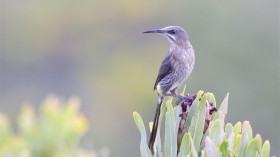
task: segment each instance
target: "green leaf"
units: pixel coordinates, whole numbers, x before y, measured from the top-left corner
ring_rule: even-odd
[[[250,124],[249,121],[244,121],[242,127],[242,134],[247,134],[248,135],[248,139],[251,140],[253,138],[252,129]]]
[[[216,107],[216,101],[215,97],[213,93],[208,92],[207,96],[208,94],[208,98],[207,99],[211,102],[213,103],[213,107]]]
[[[185,93],[186,85],[185,85],[182,92],[180,94],[181,96],[185,96]]]
[[[181,119],[180,115],[182,112],[182,107],[180,106],[175,106],[174,108],[175,122],[176,126],[175,124],[175,129],[178,130],[180,121]]]
[[[219,109],[221,111],[225,114],[227,114],[228,108],[228,102],[229,94],[228,92],[222,103]]]
[[[241,130],[241,124],[242,126],[241,122],[237,122],[234,127],[233,130],[234,136],[234,140],[233,151],[235,152],[239,152],[240,147],[241,135],[242,137]]]
[[[244,152],[244,155],[242,156],[249,157],[256,157],[257,155],[258,143],[257,139],[252,139],[247,146]]]
[[[227,157],[228,155],[228,147],[229,145],[227,140],[224,140],[221,144],[219,148],[220,152],[221,153],[223,157]]]
[[[185,133],[182,139],[180,150],[179,155],[178,153],[178,157],[181,157],[189,155],[191,152],[191,137],[189,133]]]
[[[206,151],[202,150],[201,151],[200,157],[206,157],[205,152]]]
[[[192,119],[195,114],[195,113],[197,110],[199,104],[201,100],[200,100],[202,96],[204,93],[203,91],[199,91],[197,94],[196,98],[193,102],[189,110],[188,116],[186,120],[185,127],[185,128],[189,129]]]
[[[205,148],[206,156],[209,157],[220,157],[220,154],[217,147],[209,137],[207,136],[205,139]]]
[[[221,122],[222,127],[224,127],[224,123],[225,115],[222,111],[218,110],[216,114],[213,119],[215,120],[219,119]]]
[[[217,146],[223,141],[224,137],[224,133],[221,122],[218,118],[215,122],[214,120],[213,126],[212,124],[211,127],[209,129],[209,137]]]
[[[198,157],[198,152],[196,151],[194,143],[192,138],[190,135],[191,147],[191,156],[194,157]]]
[[[175,123],[174,110],[172,106],[171,101],[168,101],[166,104],[167,110],[166,114],[165,127],[165,143],[164,148],[165,156],[168,157],[175,157],[177,154],[177,132],[175,130]]]
[[[155,141],[155,145],[156,149],[155,154],[158,154],[159,157],[163,157],[162,147],[161,144],[160,129],[158,129],[157,132],[157,136]]]
[[[182,139],[182,141],[179,154],[178,153],[178,157],[183,157],[187,156],[198,157],[198,153],[195,148],[191,135],[189,133],[185,133]]]
[[[233,130],[235,139],[234,137],[234,140],[235,142],[238,136],[237,135],[241,133],[241,122],[237,122],[234,127]]]
[[[141,157],[151,157],[151,154],[147,144],[146,138],[147,139],[145,128],[145,127],[142,120],[141,116],[136,112],[133,112],[133,117],[137,127],[138,127],[138,128],[140,132],[141,137],[140,146]]]
[[[254,139],[256,139],[257,143],[257,148],[258,152],[261,152],[262,146],[262,139],[260,135],[258,133]]]
[[[241,136],[240,144],[238,157],[243,157],[244,151],[246,147],[246,146],[249,142],[249,138],[247,133],[243,133]]]
[[[230,150],[233,150],[234,142],[234,134],[232,131],[231,133],[227,139],[228,143],[229,146],[228,146]]]
[[[238,135],[234,135],[234,140],[233,151],[235,152],[239,152],[240,145],[241,139],[242,134],[236,134]]]
[[[225,127],[225,132],[226,138],[230,138],[229,137],[233,131],[233,127],[231,123],[227,123]]]
[[[191,121],[191,124],[189,129],[189,133],[191,133],[194,143],[196,151],[197,150],[199,150],[200,143],[203,135],[203,132],[205,120],[205,113],[206,105],[207,93],[205,93],[202,97],[197,110]]]
[[[162,102],[161,109],[159,118],[158,127],[157,134],[155,144],[156,151],[155,152],[159,155],[157,156],[161,157],[163,156],[162,149],[161,140],[160,131],[162,120],[165,115],[166,111],[166,104],[167,102],[163,103]],[[167,101],[172,101],[172,99],[171,99]]]
[[[270,153],[270,145],[269,141],[266,140],[263,145],[263,146],[261,150],[261,157],[269,157]]]

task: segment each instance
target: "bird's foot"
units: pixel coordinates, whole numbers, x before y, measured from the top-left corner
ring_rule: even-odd
[[[190,96],[180,96],[182,97],[178,99],[175,103],[177,105],[178,105],[183,102],[193,102],[193,98]]]
[[[170,96],[178,98],[178,100],[174,103],[177,105],[178,105],[182,102],[192,102],[193,100],[194,99],[190,96],[183,96],[173,93],[165,95],[168,96]]]

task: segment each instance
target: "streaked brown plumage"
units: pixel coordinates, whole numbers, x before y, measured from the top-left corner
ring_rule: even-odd
[[[151,134],[149,142],[149,147],[153,155],[154,153],[154,144],[157,132],[159,115],[160,115],[160,108],[163,100],[165,96],[173,96],[182,99],[184,98],[176,93],[176,89],[188,78],[192,71],[194,66],[195,60],[195,56],[193,48],[189,41],[188,36],[184,29],[180,27],[176,26],[171,26],[160,29],[150,30],[142,33],[159,33],[168,39],[171,45],[169,51],[166,55],[160,67],[156,81],[154,86],[154,90],[158,92],[158,102],[154,120],[153,128]]]

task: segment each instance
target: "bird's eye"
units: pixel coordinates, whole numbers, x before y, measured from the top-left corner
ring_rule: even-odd
[[[167,32],[170,34],[175,34],[176,33],[175,30],[171,30]]]

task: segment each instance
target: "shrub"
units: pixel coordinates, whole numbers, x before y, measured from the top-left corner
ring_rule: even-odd
[[[165,126],[164,145],[162,146],[160,133],[160,129],[158,129],[156,140],[154,147],[156,154],[153,156],[168,157],[199,157],[197,156],[206,157],[269,157],[270,149],[270,145],[269,141],[262,142],[262,138],[258,133],[254,138],[253,136],[252,129],[248,121],[238,122],[234,125],[230,123],[225,124],[224,120],[228,109],[228,93],[217,111],[216,106],[215,96],[211,93],[204,93],[203,91],[199,91],[194,97],[194,101],[190,103],[186,102],[181,103],[181,105],[173,107],[172,104],[172,98],[167,100],[165,104],[163,103],[161,107],[161,113],[159,121],[159,126],[165,114]],[[147,144],[146,133],[144,125],[140,115],[134,111],[133,116],[141,135],[140,150],[142,157],[151,157],[151,154]],[[150,124],[151,129],[152,124]]]
[[[11,126],[7,117],[0,113],[0,128],[1,132],[0,137],[0,157],[82,157],[107,156],[108,153],[102,153],[89,149],[85,149],[79,146],[81,139],[89,129],[89,124],[86,118],[79,110],[80,103],[78,98],[71,98],[66,103],[54,96],[50,96],[40,106],[38,114],[36,114],[34,108],[29,104],[25,104],[21,109],[18,119],[17,132],[13,131]]]

